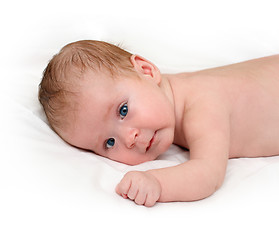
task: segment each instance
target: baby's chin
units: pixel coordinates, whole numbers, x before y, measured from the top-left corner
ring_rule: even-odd
[[[153,156],[144,156],[143,158],[143,156],[131,159],[132,158],[128,159],[124,159],[126,160],[120,159],[110,159],[127,165],[128,165],[132,166],[141,164],[147,162],[151,161],[156,160],[156,159],[160,154]]]
[[[156,160],[154,159],[145,159],[147,160],[140,159],[136,159],[124,161],[123,159],[119,160],[111,159],[111,160],[115,161],[128,165],[133,166],[138,165],[149,161]]]
[[[147,162],[156,160],[160,155],[167,151],[172,144],[172,142],[171,142],[167,144],[166,144],[160,149],[161,151],[156,153],[156,155],[152,154],[151,156],[151,154],[147,156],[143,157],[139,157],[126,162],[120,161],[118,162],[126,163],[124,164],[130,165],[132,166],[141,164]]]

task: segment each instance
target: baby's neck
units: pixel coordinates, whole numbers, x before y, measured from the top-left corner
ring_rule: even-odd
[[[162,74],[162,87],[161,85],[162,90],[163,90],[173,106],[173,109],[175,117],[175,122],[174,143],[176,144],[185,146],[185,140],[182,133],[183,131],[182,122],[184,114],[185,108],[185,95],[181,90],[181,83],[185,81],[185,79],[191,75],[191,73],[188,73],[184,72],[186,73],[170,74]]]
[[[161,81],[159,85],[161,89],[165,94],[173,106],[174,108],[174,99],[173,90],[171,86],[170,80],[173,78],[172,74],[162,74],[161,77]]]

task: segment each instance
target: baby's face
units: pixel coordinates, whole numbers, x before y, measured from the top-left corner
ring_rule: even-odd
[[[76,116],[74,129],[65,135],[66,140],[71,144],[80,148],[91,150],[100,155],[116,161],[131,165],[139,164],[148,161],[153,160],[159,155],[166,151],[173,141],[175,123],[173,106],[162,91],[159,85],[152,81],[133,77],[124,77],[118,80],[114,80],[104,75],[93,76],[89,72],[85,78],[89,79],[91,78],[95,80],[86,81],[86,83],[81,89],[81,96],[79,100],[79,108]]]

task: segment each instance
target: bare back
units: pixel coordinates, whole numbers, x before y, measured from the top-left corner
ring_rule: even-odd
[[[201,103],[205,103],[208,107],[216,108],[220,108],[220,115],[227,115],[229,120],[230,131],[229,136],[229,157],[251,157],[279,155],[279,55],[275,55],[269,57],[261,58],[227,66],[190,73],[180,74],[176,75],[171,82],[177,107],[177,127],[175,135],[175,143],[188,148],[189,145],[184,129],[187,124],[191,124],[189,120],[185,122],[184,117],[189,109],[194,108],[196,102]],[[199,117],[204,118],[202,111]],[[222,103],[215,106],[216,102]],[[218,112],[218,109],[213,110]],[[227,111],[222,110],[227,108]]]

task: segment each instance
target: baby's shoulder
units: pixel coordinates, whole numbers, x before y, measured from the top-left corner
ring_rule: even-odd
[[[175,76],[175,77],[171,83],[173,91],[174,97],[180,101],[184,101],[186,105],[191,105],[194,103],[204,103],[202,102],[208,103],[212,101],[218,101],[223,98],[227,98],[225,92],[229,82],[232,77],[226,76],[223,74],[219,74],[214,71],[207,70],[203,71],[200,71],[188,73],[181,73]]]

